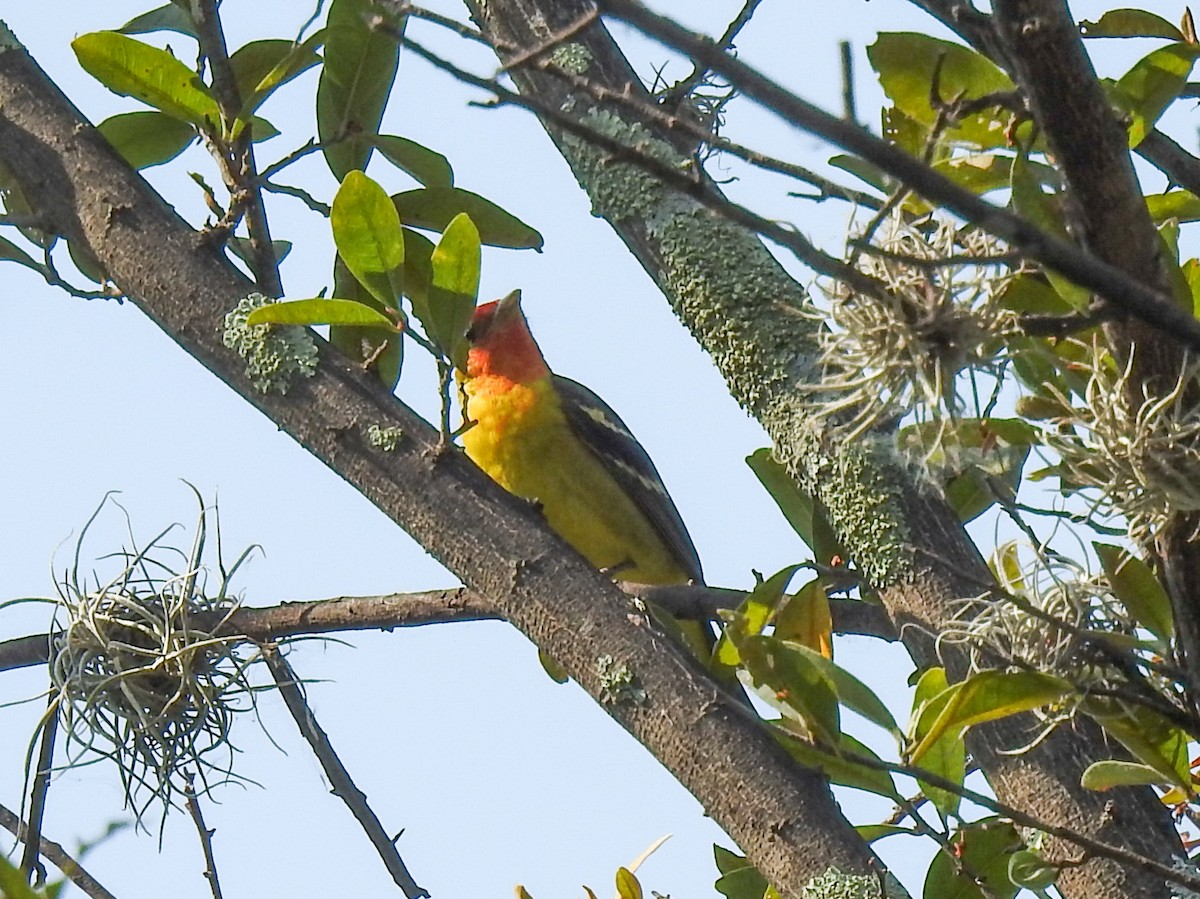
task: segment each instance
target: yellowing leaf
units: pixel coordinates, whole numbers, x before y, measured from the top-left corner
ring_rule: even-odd
[[[1071,684],[1060,678],[1034,671],[1017,671],[985,670],[973,675],[956,687],[955,691],[909,756],[913,764],[917,764],[926,751],[946,732],[960,736],[971,726],[1044,706],[1059,699],[1071,691]]]
[[[168,52],[117,32],[101,31],[78,36],[71,44],[81,67],[115,93],[135,98],[175,118],[202,127],[215,128],[221,123],[220,111],[215,99],[196,73]]]
[[[622,866],[616,873],[616,883],[618,899],[643,899],[643,894],[641,886],[634,874]]]

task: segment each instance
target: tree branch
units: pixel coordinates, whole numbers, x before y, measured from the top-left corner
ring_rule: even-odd
[[[100,884],[78,861],[65,851],[61,845],[48,839],[44,835],[39,838],[39,854],[53,864],[86,895],[92,899],[116,899],[116,897]],[[18,840],[25,841],[27,836],[27,828],[15,812],[0,804],[0,826],[12,833]]]
[[[241,607],[229,613],[206,613],[188,617],[188,627],[220,637],[239,635],[252,642],[265,642],[303,635],[314,635],[353,630],[381,630],[468,621],[505,620],[499,606],[482,594],[462,588],[426,592],[332,598],[314,601],[286,602],[271,607]],[[652,603],[677,618],[702,621],[714,618],[720,611],[736,609],[747,594],[740,591],[696,585],[647,585],[622,583],[618,585],[629,595]],[[872,637],[888,641],[897,640],[895,629],[881,606],[860,600],[830,599],[834,633]],[[47,663],[49,655],[50,634],[37,634],[0,642],[0,672]]]
[[[760,724],[645,620],[630,615],[621,591],[554,535],[530,506],[508,494],[457,452],[438,451],[438,432],[380,387],[376,378],[318,341],[320,362],[314,377],[292,384],[286,396],[259,393],[244,374],[244,362],[222,344],[222,318],[252,286],[180,219],[78,114],[22,48],[10,46],[0,53],[0,141],[7,165],[37,209],[64,234],[88,248],[132,300],[187,351],[400,524],[468,586],[493,598],[507,619],[550,655],[597,701],[607,695],[605,659],[613,660],[640,683],[646,701],[611,703],[604,708],[672,772],[783,893],[799,893],[810,879],[832,866],[859,874],[878,869],[879,862],[841,815],[821,774],[799,767]],[[364,433],[370,424],[397,427],[406,437],[392,453],[371,446]]]
[[[804,395],[819,375],[813,324],[793,311],[805,303],[803,292],[753,235],[725,221],[632,166],[611,162],[607,155],[546,120],[547,129],[592,200],[593,208],[609,221],[725,376],[732,395],[756,416],[773,439],[775,456],[825,508],[841,542],[883,601],[919,668],[945,664],[953,681],[965,677],[969,663],[961,648],[936,644],[937,634],[966,618],[963,599],[980,596],[979,583],[995,584],[986,566],[946,502],[915,484],[886,441],[863,440],[846,446],[824,421],[810,418]],[[1016,716],[976,727],[967,734],[968,746],[1003,801],[1020,809],[1050,808],[1050,821],[1161,859],[1178,842],[1168,815],[1150,789],[1129,789],[1110,813],[1108,798],[1082,788],[1078,780],[1089,762],[1113,755],[1098,727],[1085,719],[1014,755],[1042,727],[1029,716]],[[473,15],[503,59],[587,12],[586,0],[467,0]],[[599,110],[548,73],[526,70],[512,72],[522,92],[544,106],[568,110],[580,120],[672,163],[672,142],[649,125]],[[602,25],[592,25],[569,47],[570,59],[587,61],[580,75],[618,94],[646,95],[630,66]],[[1160,895],[1162,882],[1128,884],[1108,863],[1090,862],[1082,868],[1095,872],[1096,897]],[[739,89],[748,87],[730,60],[683,32],[680,45]],[[822,135],[850,132],[859,140],[865,132],[836,120],[832,131],[821,125]],[[900,176],[921,167],[907,156]]]

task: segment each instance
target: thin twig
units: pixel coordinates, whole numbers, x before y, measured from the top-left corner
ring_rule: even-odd
[[[39,854],[52,863],[86,895],[92,899],[116,899],[116,897],[100,884],[78,861],[65,851],[61,845],[48,839],[44,835],[39,838]],[[17,814],[0,803],[0,825],[14,835],[18,840],[25,841],[27,833],[26,825]]]
[[[732,50],[736,37],[750,21],[762,0],[745,0],[743,7],[726,28],[718,42],[725,51]],[[678,104],[704,82],[709,70],[697,63],[690,74],[667,90],[663,97]]]
[[[381,22],[377,28],[390,34],[412,52],[459,80],[493,93],[497,99],[497,105],[510,104],[529,109],[556,126],[612,154],[614,161],[629,161],[666,184],[687,195],[730,221],[763,235],[791,251],[802,262],[817,272],[844,282],[861,293],[878,296],[886,292],[882,284],[840,259],[822,251],[799,233],[779,223],[758,215],[714,192],[706,182],[584,124],[558,109],[505,88],[494,80],[477,76],[438,56],[410,38]],[[1197,341],[1200,345],[1200,324],[1196,324]]]
[[[447,590],[374,596],[342,597],[306,602],[287,602],[265,608],[238,607],[233,613],[189,619],[188,626],[222,637],[238,635],[257,642],[288,637],[351,630],[388,629],[465,621],[504,620],[496,604],[480,594],[461,588]],[[742,591],[699,585],[649,585],[619,583],[625,592],[658,606],[678,618],[689,620],[710,620],[720,611],[737,608],[747,595]],[[896,641],[897,632],[881,606],[860,600],[830,599],[834,632]],[[49,635],[38,634],[0,642],[0,672],[47,663],[49,655]],[[829,576],[845,578],[845,570],[837,569]]]
[[[335,795],[344,802],[363,828],[396,883],[409,899],[429,899],[429,892],[416,884],[396,849],[395,841],[386,834],[380,821],[368,804],[366,796],[355,784],[334,750],[327,735],[317,722],[305,698],[303,688],[294,671],[273,643],[262,646],[263,657],[290,712],[320,763]]]
[[[32,785],[26,836],[20,866],[30,883],[43,884],[45,879],[45,871],[38,861],[46,802],[50,781],[58,724],[58,693],[51,689],[47,710],[40,723],[41,737],[37,761],[31,779]]]
[[[212,841],[215,831],[206,827],[201,808],[194,788],[192,775],[188,773],[183,791],[189,813],[196,827],[202,847],[205,860],[204,878],[208,881],[214,899],[222,899],[222,892],[220,887]]]
[[[795,128],[817,134],[832,143],[871,162],[930,201],[1020,249],[1027,258],[1035,260],[1095,292],[1182,344],[1200,350],[1200,321],[1167,296],[1065,240],[1046,233],[1028,221],[985,200],[934,171],[903,150],[880,139],[860,127],[829,114],[792,93],[756,69],[724,52],[710,39],[689,32],[670,19],[656,14],[634,0],[597,0],[605,13],[633,25],[645,34],[708,66],[743,94],[776,114]]]
[[[570,40],[597,21],[599,17],[598,11],[593,7],[581,16],[574,22],[552,35],[539,45],[527,49],[513,56],[502,66],[500,71],[510,71],[525,65],[552,51],[562,44]]]
[[[244,204],[247,230],[251,248],[250,266],[260,290],[271,297],[283,296],[283,289],[279,271],[279,262],[272,243],[264,202],[258,181],[252,137],[252,125],[248,124],[231,144],[226,142],[223,135],[209,134],[222,175],[231,195]],[[242,101],[230,60],[216,0],[193,0],[191,7],[201,53],[207,61],[212,78],[213,91],[220,109],[225,129],[232,129],[242,109]]]
[[[1093,838],[1074,830],[1045,821],[987,795],[977,792],[926,769],[911,764],[888,762],[879,758],[862,755],[842,749],[831,750],[814,743],[809,743],[815,750],[843,762],[849,761],[869,769],[909,776],[925,784],[951,793],[1012,820],[1017,825],[1029,827],[1074,844],[1095,856],[1106,858],[1132,868],[1142,870],[1192,890],[1200,890],[1200,875],[1177,869],[1122,847]],[[786,736],[791,739],[799,739],[789,731]]]
[[[843,106],[843,117],[848,121],[857,122],[857,117],[852,46],[849,40],[841,40],[839,44],[841,63],[841,73],[843,88],[842,92]]]
[[[265,182],[260,182],[261,188],[269,192],[290,196],[301,201],[311,210],[327,217],[331,212],[331,206],[315,199],[311,194],[301,188],[288,185],[283,185],[276,182]]]

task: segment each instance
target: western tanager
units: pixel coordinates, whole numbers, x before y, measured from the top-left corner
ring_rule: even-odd
[[[462,382],[469,425],[462,438],[467,455],[508,491],[538,503],[549,525],[593,565],[623,580],[651,584],[702,582],[701,564],[688,532],[651,459],[615,412],[601,399],[581,384],[552,373],[531,333],[520,305],[519,290],[502,299],[477,307],[467,334],[469,350]]]

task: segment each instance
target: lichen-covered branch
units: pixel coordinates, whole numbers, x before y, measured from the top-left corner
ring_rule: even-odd
[[[562,666],[596,700],[609,694],[599,662],[610,659],[636,680],[645,701],[610,703],[604,708],[672,772],[783,893],[798,894],[810,879],[831,867],[866,874],[880,864],[841,815],[821,774],[798,766],[764,729],[644,617],[632,616],[621,591],[550,532],[532,508],[507,494],[457,452],[440,450],[437,431],[380,387],[376,378],[320,342],[314,376],[294,382],[286,394],[259,392],[244,373],[244,361],[223,343],[224,317],[253,286],[177,215],[83,119],[22,48],[10,41],[0,52],[0,146],[9,170],[55,230],[90,250],[129,298],[189,353],[402,526],[471,588],[493,599],[505,617]],[[371,445],[366,435],[370,425],[398,428],[405,438],[390,452]]]
[[[814,322],[802,314],[805,296],[753,234],[662,184],[636,166],[619,160],[546,122],[547,129],[600,214],[609,221],[722,372],[733,396],[759,419],[774,441],[776,457],[822,502],[843,545],[878,592],[919,667],[945,663],[953,679],[964,676],[967,659],[953,647],[936,648],[935,637],[964,614],[965,600],[985,594],[993,579],[949,506],[931,487],[918,485],[896,456],[889,440],[863,439],[847,446],[810,414],[803,395],[819,378]],[[1003,751],[1028,744],[1035,724],[1021,715],[979,727],[968,734],[968,746],[1003,802],[1161,860],[1178,844],[1167,813],[1150,790],[1128,790],[1116,811],[1109,812],[1107,798],[1083,789],[1078,779],[1090,761],[1112,756],[1098,728],[1082,722],[1073,730],[1061,729],[1019,757]],[[592,127],[683,165],[689,153],[648,123],[634,121],[572,90],[562,79],[529,67],[512,72],[521,91],[552,107],[567,110]],[[591,8],[584,0],[490,0],[486,3],[468,2],[472,14],[504,60],[525,47],[535,46]],[[594,24],[556,52],[572,71],[615,93],[627,92],[652,102],[602,24]],[[1124,897],[1163,895],[1163,883],[1109,862],[1093,861],[1064,873],[1062,881],[1071,896]],[[1049,846],[1051,857],[1071,856],[1069,846]]]

